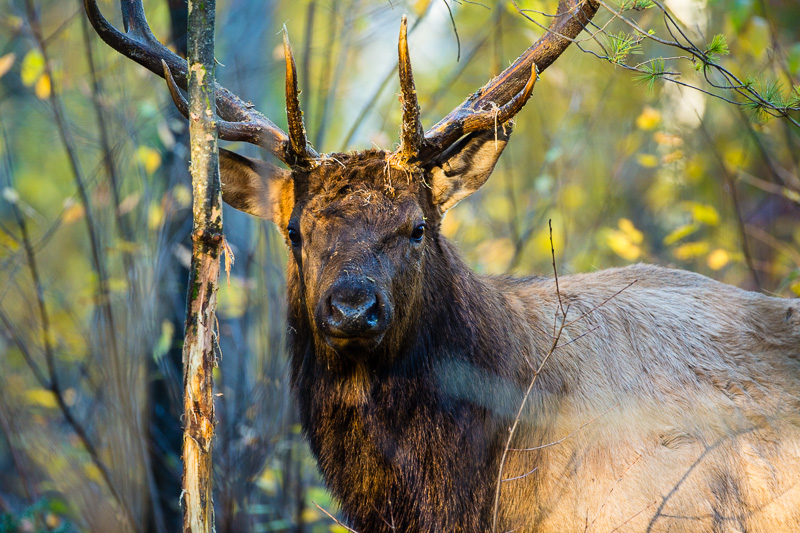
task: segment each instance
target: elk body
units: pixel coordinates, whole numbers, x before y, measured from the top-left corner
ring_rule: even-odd
[[[319,155],[307,144],[298,103],[294,64],[287,44],[287,103],[289,136],[220,87],[221,138],[247,140],[268,149],[291,168],[286,170],[223,150],[220,157],[224,200],[234,207],[278,224],[290,249],[287,271],[292,381],[304,430],[325,479],[355,531],[380,531],[787,531],[800,529],[800,303],[746,292],[688,272],[643,265],[552,279],[479,276],[470,270],[439,229],[445,212],[484,184],[512,133],[509,121],[529,97],[536,76],[533,61],[543,70],[569,43],[555,35],[574,37],[598,7],[592,1],[563,6],[551,32],[497,78],[423,135],[402,24],[399,52],[404,117],[399,150]],[[118,32],[103,19],[92,0],[85,5],[96,30],[108,43],[166,78],[178,107],[186,109],[178,88],[185,81],[185,63],[161,46],[149,32],[140,6],[127,6],[129,33]]]

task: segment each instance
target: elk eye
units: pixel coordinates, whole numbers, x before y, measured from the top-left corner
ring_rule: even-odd
[[[419,223],[414,229],[411,234],[411,240],[416,243],[418,243],[422,241],[425,231],[425,227],[426,227],[424,223]]]
[[[299,230],[292,226],[289,226],[287,229],[289,239],[292,245],[296,247],[301,244],[301,238]]]

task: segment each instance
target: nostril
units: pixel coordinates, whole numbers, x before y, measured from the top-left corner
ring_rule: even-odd
[[[339,333],[347,335],[358,335],[369,332],[379,327],[380,321],[380,309],[378,298],[373,290],[357,287],[347,287],[334,291],[329,300],[329,308],[327,324]]]
[[[370,328],[374,328],[378,325],[379,313],[379,309],[377,299],[373,298],[372,304],[366,312],[365,315],[365,319],[367,323]]]
[[[330,322],[334,325],[341,324],[345,318],[347,314],[347,306],[339,299],[334,296],[330,297]]]

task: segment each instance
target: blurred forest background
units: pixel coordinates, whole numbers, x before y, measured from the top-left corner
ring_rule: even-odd
[[[191,221],[186,122],[173,108],[164,81],[106,47],[88,26],[79,0],[0,0],[0,531],[176,531],[180,524],[181,353]],[[446,217],[443,231],[458,242],[470,264],[479,272],[552,275],[548,222],[551,218],[559,275],[645,261],[692,270],[741,287],[787,297],[800,297],[800,112],[800,4],[794,0],[668,0],[664,5],[677,25],[667,27],[661,8],[642,0],[608,0],[595,19],[596,39],[585,35],[542,75],[490,182]],[[395,145],[400,122],[395,42],[403,12],[411,18],[410,46],[425,127],[430,126],[512,61],[541,34],[556,1],[503,2],[456,0],[219,0],[217,22],[217,79],[285,128],[281,27],[285,22],[295,48],[309,139],[320,152]],[[219,297],[219,366],[216,372],[218,428],[214,452],[217,531],[343,531],[314,505],[336,513],[300,433],[289,392],[285,342],[284,242],[273,226],[226,208],[224,230],[237,258],[228,285],[222,281]],[[148,0],[144,4],[155,35],[182,54],[185,46],[186,1]],[[717,67],[686,59],[688,52],[635,36],[633,26],[611,12],[625,7],[623,16],[659,38],[693,43],[712,62],[744,81],[745,91],[718,88],[725,80]],[[119,27],[118,3],[100,0],[105,15]],[[246,155],[260,155],[252,146],[234,146]],[[752,89],[762,100],[741,96]]]

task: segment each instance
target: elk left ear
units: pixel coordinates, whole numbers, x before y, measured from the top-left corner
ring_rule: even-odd
[[[431,169],[433,201],[443,214],[463,199],[475,192],[486,182],[505,147],[511,134],[511,124],[507,123],[494,129],[475,132],[465,137],[446,151],[438,158]]]
[[[220,174],[223,200],[236,209],[273,222],[284,232],[294,204],[294,190],[291,172],[277,167],[265,161],[245,157],[225,149],[219,148]]]

